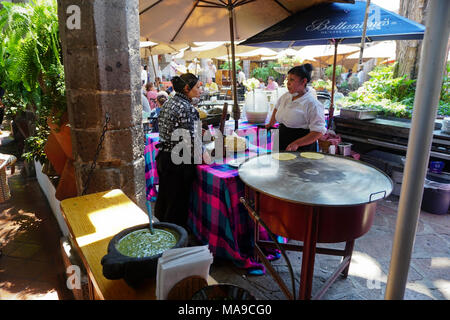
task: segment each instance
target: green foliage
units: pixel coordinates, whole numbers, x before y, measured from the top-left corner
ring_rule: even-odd
[[[224,62],[223,64],[219,65],[219,69],[227,70],[231,70],[232,68],[232,67],[229,63],[228,61]],[[236,69],[237,72],[243,69],[242,68],[240,65],[240,62],[241,61],[237,60],[235,61]]]
[[[2,34],[0,41],[0,80],[6,92],[4,103],[6,107],[6,115],[11,118],[26,109],[34,111],[36,118],[36,135],[28,138],[26,142],[28,149],[24,155],[26,159],[42,160],[45,156],[43,150],[49,131],[47,124],[47,117],[52,116],[54,122],[58,124],[66,109],[64,72],[61,60],[61,48],[59,40],[57,5],[56,0],[33,0],[27,3],[16,3],[2,2],[3,7],[0,11],[0,30]]]
[[[331,79],[333,74],[333,65],[331,65],[325,69],[325,74],[327,77],[327,78]],[[342,73],[343,69],[343,67],[342,65],[338,65],[337,64],[335,73],[336,79],[338,79]]]
[[[278,63],[270,62],[267,65],[267,66],[255,68],[252,72],[252,77],[256,78],[257,79],[261,79],[265,82],[267,82],[269,76],[276,78],[279,76],[279,73],[274,70],[274,67],[278,67],[280,66]]]
[[[325,80],[319,79],[311,83],[311,86],[317,91],[321,91],[325,90],[329,92],[331,92],[332,86],[332,81],[330,80]],[[336,86],[335,85],[335,90],[337,90]]]
[[[367,81],[357,90],[349,93],[349,95],[338,102],[343,106],[347,106],[356,104],[374,109],[385,115],[406,118],[410,118],[411,116],[414,102],[415,80],[411,80],[404,77],[393,78],[393,71],[394,65],[379,66],[369,73],[371,79]]]
[[[450,109],[450,62],[447,62],[446,68],[444,72],[442,88],[441,87],[440,104],[440,108],[448,112],[450,112],[449,107]]]
[[[277,59],[277,64],[284,66],[292,67],[296,65],[300,65],[303,63],[303,59],[300,58],[302,57],[297,56],[293,56],[283,55]]]

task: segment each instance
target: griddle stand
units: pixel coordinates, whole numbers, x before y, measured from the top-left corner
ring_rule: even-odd
[[[270,248],[281,249],[285,258],[289,260],[283,251],[296,251],[303,252],[302,257],[302,263],[300,275],[300,286],[298,299],[303,300],[319,300],[334,282],[341,273],[344,278],[347,278],[354,246],[354,239],[347,241],[344,250],[317,247],[318,225],[318,221],[320,213],[320,207],[314,206],[312,213],[308,213],[307,224],[303,226],[306,232],[306,236],[302,245],[287,244],[264,240],[259,239],[259,226],[260,224],[267,228],[264,222],[260,223],[259,212],[259,201],[260,193],[252,190],[245,184],[245,198],[240,199],[248,211],[250,216],[255,223],[254,235],[255,247],[255,258],[259,258],[274,279],[278,284],[285,295],[288,299],[293,300],[293,296],[283,280],[266,257],[261,248]],[[329,255],[342,256],[343,258],[341,262],[337,268],[313,297],[311,296],[312,290],[312,283],[314,270],[315,256],[316,253]],[[256,201],[251,201],[250,196],[251,192]],[[272,231],[266,230],[270,233]]]

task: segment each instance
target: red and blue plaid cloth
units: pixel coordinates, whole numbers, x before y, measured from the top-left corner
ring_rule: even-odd
[[[240,202],[240,197],[244,196],[244,185],[238,174],[238,169],[226,164],[197,165],[197,178],[193,185],[190,204],[188,226],[200,242],[209,244],[209,248],[215,257],[223,258],[232,260],[236,266],[252,270],[259,270],[264,273],[264,266],[253,259],[254,245],[254,224],[247,211]],[[151,201],[156,201],[156,185],[158,181],[155,158],[157,153],[155,146],[159,140],[158,134],[152,133],[146,135],[145,158],[145,167],[147,199]],[[241,120],[239,124],[240,135],[246,134],[249,138],[249,149],[245,154],[241,154],[237,157],[252,157],[260,153],[266,153],[270,148],[270,140],[267,145],[257,146],[256,134],[257,126]],[[261,230],[260,238],[266,238],[264,230]],[[233,159],[232,157],[225,159],[225,163]]]
[[[152,202],[156,201],[157,191],[156,186],[159,182],[158,174],[157,173],[156,160],[155,160],[158,150],[156,146],[159,141],[159,133],[150,133],[145,135],[145,147],[144,151],[145,165],[146,191],[147,200]]]

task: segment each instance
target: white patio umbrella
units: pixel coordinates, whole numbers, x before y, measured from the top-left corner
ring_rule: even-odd
[[[235,119],[235,128],[237,129],[240,113],[237,101],[236,81],[235,48],[234,44],[235,40],[243,40],[288,17],[299,11],[319,3],[328,2],[338,2],[329,0],[306,0],[302,1],[294,0],[141,0],[139,3],[141,35],[158,42],[173,43],[185,43],[195,41],[230,41],[234,106],[233,107],[233,115]],[[339,2],[350,2],[347,0],[339,0]]]
[[[242,53],[237,53],[236,52],[235,57],[240,59],[243,60],[248,60],[250,59],[255,60],[259,60],[263,57],[271,57],[272,59],[276,59],[278,54],[277,52],[271,49],[267,48],[260,48],[256,49],[253,47],[249,47],[253,50]],[[220,56],[222,57],[217,57],[217,59],[222,60],[226,60],[228,56]]]
[[[141,39],[140,44],[141,57],[147,57],[150,55],[156,55],[173,53],[178,52],[184,49],[190,47],[186,44],[178,43],[171,44],[163,43],[157,43],[152,41],[142,40]]]
[[[145,58],[150,57],[151,59],[153,71],[156,79],[156,74],[157,76],[155,65],[153,58],[153,55],[166,54],[182,51],[184,49],[188,47],[188,45],[179,43],[177,44],[158,43],[147,40],[143,40],[141,37],[140,46],[140,54],[141,58]],[[159,88],[159,82],[156,80],[156,84]]]
[[[386,42],[381,42],[365,48],[363,53],[363,57],[366,58],[378,58],[395,59],[396,55],[396,45],[395,41],[388,41]],[[350,55],[346,58],[351,59],[359,59],[359,52]]]
[[[231,46],[230,42],[223,42],[218,42],[204,43],[203,45],[196,47],[191,47],[184,52],[184,60],[192,60],[195,58],[201,59],[202,58],[215,58],[227,56],[229,55],[231,50]],[[246,52],[255,50],[255,47],[247,46],[239,46],[235,48],[235,54],[245,53]],[[228,58],[225,59],[228,60]]]

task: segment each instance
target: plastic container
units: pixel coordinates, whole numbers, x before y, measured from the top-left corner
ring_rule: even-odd
[[[429,167],[431,172],[436,173],[441,173],[445,165],[443,161],[431,161]]]
[[[446,179],[442,178],[434,177],[427,174],[424,185],[424,191],[423,195],[421,208],[425,211],[434,214],[447,214],[450,204],[450,181]]]
[[[340,155],[346,156],[350,156],[351,154],[351,148],[352,144],[351,143],[347,143],[343,142],[343,143],[338,144],[339,152]]]
[[[256,89],[255,90],[248,92],[246,95],[244,108],[246,117],[249,123],[265,123],[268,114],[269,108],[268,100],[266,94],[262,90]]]

